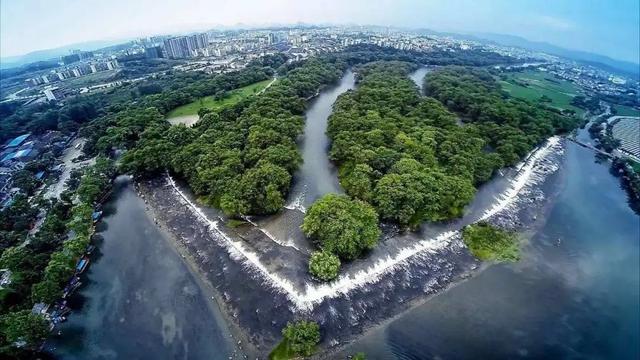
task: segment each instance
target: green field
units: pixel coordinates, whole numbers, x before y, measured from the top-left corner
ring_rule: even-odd
[[[229,95],[223,99],[216,100],[211,96],[207,96],[199,99],[191,103],[178,107],[167,114],[167,118],[189,115],[196,115],[201,108],[205,108],[213,110],[219,109],[225,106],[236,104],[245,97],[255,94],[264,89],[273,80],[269,79],[246,86],[229,92]]]
[[[613,105],[613,107],[616,111],[616,115],[623,116],[633,116],[637,117],[640,116],[640,111],[630,107],[621,105]]]
[[[509,74],[506,81],[502,80],[500,82],[504,90],[510,93],[512,96],[536,102],[544,95],[552,100],[548,105],[561,109],[567,109],[574,110],[580,117],[584,112],[584,110],[569,104],[573,97],[580,94],[580,89],[572,83],[564,80],[554,78],[550,75],[543,72],[529,70],[521,73]]]
[[[294,358],[295,354],[290,349],[288,341],[284,338],[272,351],[269,355],[269,360],[288,360]]]

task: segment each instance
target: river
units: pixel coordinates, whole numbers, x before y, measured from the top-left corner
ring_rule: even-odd
[[[61,331],[61,335],[52,337],[46,346],[56,357],[62,359],[227,359],[234,354],[234,342],[220,312],[213,301],[206,297],[198,281],[161,231],[145,211],[145,204],[126,180],[119,178],[118,186],[112,199],[105,208],[106,215],[97,230],[103,239],[83,280],[85,284],[72,300],[73,311],[66,322],[56,329]]]
[[[328,154],[330,141],[326,133],[328,119],[332,112],[334,103],[339,95],[355,87],[355,78],[353,72],[347,71],[338,84],[327,88],[311,102],[305,116],[305,126],[303,138],[300,145],[301,154],[304,160],[303,164],[294,176],[294,185],[290,193],[289,203],[297,203],[307,208],[318,198],[327,193],[343,193],[338,180],[336,167],[329,161]]]
[[[410,78],[415,82],[419,89],[422,94],[423,92],[424,79],[425,75],[432,69],[425,67],[420,67],[409,75]]]

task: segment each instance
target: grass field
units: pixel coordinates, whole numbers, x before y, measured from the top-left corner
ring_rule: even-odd
[[[549,105],[560,109],[567,109],[574,110],[579,117],[584,113],[583,109],[570,105],[570,103],[574,96],[580,94],[579,88],[570,82],[554,78],[550,75],[543,72],[535,71],[526,71],[521,73],[516,73],[508,75],[507,81],[501,80],[500,82],[504,90],[508,92],[513,96],[536,102],[544,95],[551,99]]]
[[[296,354],[294,354],[289,347],[288,341],[284,338],[272,351],[269,355],[268,360],[288,360],[294,358]]]
[[[613,107],[616,111],[616,115],[623,116],[633,116],[637,117],[640,116],[640,111],[630,107],[621,105],[613,105]]]
[[[273,80],[267,80],[252,84],[229,92],[229,96],[220,100],[216,100],[211,96],[207,96],[199,99],[191,103],[178,107],[167,114],[167,118],[189,115],[196,115],[201,108],[205,108],[215,110],[226,106],[235,104],[246,97],[257,93],[265,88]]]

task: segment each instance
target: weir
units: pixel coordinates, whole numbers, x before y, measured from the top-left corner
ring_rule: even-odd
[[[429,238],[423,239],[411,245],[399,248],[395,254],[373,261],[371,265],[359,271],[343,274],[334,281],[327,284],[320,284],[307,282],[303,289],[295,285],[293,281],[278,273],[269,270],[267,266],[260,259],[260,255],[241,242],[237,241],[220,229],[219,222],[210,220],[201,208],[197,205],[182,191],[171,177],[167,175],[169,184],[194,213],[199,220],[204,222],[215,235],[214,237],[228,252],[233,259],[242,263],[246,268],[254,271],[270,286],[286,295],[298,310],[309,311],[324,300],[341,296],[368,284],[376,283],[382,275],[392,272],[409,261],[427,253],[435,253],[446,248],[452,244],[460,245],[460,229],[446,231]],[[512,207],[521,195],[526,193],[526,188],[536,184],[543,180],[545,175],[555,169],[545,169],[540,166],[547,156],[561,151],[561,138],[552,136],[546,143],[535,150],[521,163],[516,167],[517,173],[509,182],[509,186],[496,196],[494,202],[477,218],[471,222],[486,220]]]
[[[467,215],[445,226],[435,226],[432,230],[406,236],[395,236],[386,240],[367,259],[359,260],[358,266],[346,268],[337,279],[329,283],[317,283],[294,274],[306,273],[306,269],[296,269],[275,271],[271,263],[263,257],[265,249],[256,249],[252,245],[225,232],[221,227],[219,221],[210,219],[202,208],[189,198],[168,174],[168,183],[198,219],[208,226],[215,240],[236,260],[274,289],[284,294],[293,304],[297,310],[309,311],[326,299],[336,298],[347,294],[366,285],[378,282],[381,277],[403,267],[406,263],[425,255],[463,247],[460,230],[466,225],[488,219],[512,207],[527,188],[541,181],[550,170],[541,165],[549,154],[561,151],[561,139],[553,136],[544,144],[530,153],[509,175],[496,176],[485,191],[479,190],[476,201],[471,204]],[[304,211],[315,199],[329,192],[341,192],[335,167],[328,159],[329,140],[325,133],[332,107],[339,95],[353,88],[355,84],[354,74],[348,71],[337,85],[324,91],[314,100],[306,114],[305,136],[301,144],[304,164],[294,177],[294,185],[289,197],[289,203],[281,213],[265,218],[247,218],[251,225],[260,232],[266,241],[273,241],[269,248],[286,247],[295,249],[296,254],[291,256],[307,257],[309,250],[305,239],[291,239],[291,232],[301,225],[302,216],[297,215]],[[425,66],[410,74],[411,79],[421,88],[423,78],[430,71]]]

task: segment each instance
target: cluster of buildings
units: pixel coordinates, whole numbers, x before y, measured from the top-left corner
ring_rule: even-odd
[[[640,119],[636,117],[621,117],[623,118],[618,118],[612,121],[608,126],[612,126],[612,136],[620,141],[620,145],[617,150],[636,161],[640,163]]]
[[[175,59],[195,57],[199,56],[209,45],[209,39],[207,33],[201,33],[187,36],[182,36],[170,38],[163,41],[164,50],[168,58]]]
[[[13,186],[13,178],[15,173],[23,169],[28,162],[38,159],[40,155],[50,151],[56,153],[60,152],[67,147],[71,137],[64,135],[60,132],[56,131],[49,131],[41,135],[33,135],[29,133],[23,134],[7,141],[2,147],[0,154],[0,208],[3,208],[10,204],[15,194],[19,192],[19,189]],[[42,180],[46,175],[45,171],[41,171],[35,174],[36,180]],[[57,171],[62,170],[53,168],[51,171]]]
[[[339,51],[347,46],[358,44],[372,44],[406,50],[424,51],[442,49],[454,51],[458,49],[469,49],[478,45],[467,41],[408,34],[403,32],[389,32],[371,31],[360,28],[353,29],[333,28],[302,28],[298,29],[281,29],[230,31],[223,32],[215,31],[175,37],[157,37],[140,39],[134,43],[134,48],[127,52],[127,57],[135,56],[150,59],[163,57],[169,59],[182,59],[188,62],[175,67],[179,70],[192,71],[202,71],[210,73],[239,69],[245,66],[249,61],[267,54],[286,53],[292,61],[298,61],[322,53]]]
[[[72,66],[67,66],[56,69],[48,73],[35,77],[30,78],[25,81],[31,86],[35,86],[57,82],[72,78],[76,78],[95,73],[120,68],[117,59],[106,59],[95,61],[85,62]]]
[[[558,77],[571,81],[584,88],[601,94],[630,96],[638,85],[637,81],[630,81],[593,67],[587,66],[546,54],[518,48],[484,43],[453,37],[415,31],[375,27],[346,26],[342,27],[311,27],[216,31],[211,31],[178,36],[156,36],[139,39],[130,43],[96,52],[75,51],[61,59],[61,67],[26,80],[33,88],[20,98],[37,98],[41,100],[59,100],[64,97],[64,91],[84,93],[120,85],[129,78],[111,79],[102,84],[85,84],[79,89],[67,89],[67,85],[60,85],[62,81],[104,71],[122,68],[152,59],[180,60],[175,62],[167,61],[174,69],[184,71],[200,71],[211,74],[237,70],[244,67],[252,60],[268,54],[285,53],[291,61],[299,61],[319,54],[339,51],[350,45],[371,44],[403,50],[410,50],[422,52],[471,50],[476,49],[495,52],[503,55],[527,60],[534,59],[544,65],[538,66]],[[131,72],[142,79],[150,74],[137,72]],[[63,92],[55,87],[66,88]]]
[[[570,81],[583,88],[589,91],[605,95],[624,96],[637,95],[638,81],[628,81],[621,77],[591,66],[579,65],[573,62],[567,61],[558,61],[551,64],[546,67],[549,72],[559,78]]]

